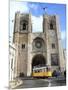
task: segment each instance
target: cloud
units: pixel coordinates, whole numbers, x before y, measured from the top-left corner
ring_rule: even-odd
[[[35,10],[39,9],[38,8],[38,4],[34,3],[36,4],[33,3],[30,3],[29,7]]]
[[[14,21],[15,12],[20,11],[22,13],[28,13],[29,12],[28,3],[26,2],[22,2],[10,1],[10,32],[9,30],[11,38],[13,35],[14,26],[14,22],[11,21],[13,20]]]
[[[43,21],[42,16],[36,17],[37,16],[32,16],[32,25],[33,29],[32,27],[34,33],[35,32],[42,32],[42,19]]]
[[[28,3],[26,2],[16,2],[15,9],[15,11],[19,11],[23,13],[24,12],[25,13],[29,12]]]
[[[61,30],[61,39],[64,40],[66,39],[66,33],[64,29],[62,32]]]
[[[10,4],[10,17],[11,19],[14,18],[15,12],[19,11],[23,13],[28,13],[29,12],[28,3],[26,2],[19,2],[11,1]]]
[[[66,31],[64,30],[62,31],[61,32],[61,38],[63,46],[63,48],[66,48]]]

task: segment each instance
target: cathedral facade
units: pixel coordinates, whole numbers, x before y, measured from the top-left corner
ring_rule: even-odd
[[[43,15],[43,21],[42,26],[43,26],[42,30],[44,31],[40,32],[32,32],[32,25],[31,14],[23,14],[19,12],[18,11],[15,15],[14,29],[13,38],[13,42],[15,45],[16,51],[16,55],[15,72],[17,76],[18,76],[23,73],[26,76],[31,76],[32,71],[33,67],[38,66],[47,66],[51,67],[52,72],[53,70],[57,70],[59,67],[61,71],[64,71],[65,69],[65,62],[64,58],[62,45],[61,42],[60,26],[59,19],[60,18],[56,15]]]

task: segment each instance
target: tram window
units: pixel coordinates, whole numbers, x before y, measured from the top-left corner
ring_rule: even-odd
[[[37,71],[34,72],[37,73]]]
[[[37,72],[35,71],[34,71],[35,73]]]
[[[36,72],[41,72],[39,70]]]
[[[42,70],[45,72],[45,69]]]
[[[45,69],[43,69],[43,72],[45,72]]]
[[[45,71],[46,73],[46,68]]]
[[[32,71],[35,72],[35,70]]]
[[[36,71],[35,71],[36,73],[38,72]]]
[[[42,72],[41,68],[40,71],[41,72]]]
[[[44,69],[42,69],[42,72],[44,72]]]

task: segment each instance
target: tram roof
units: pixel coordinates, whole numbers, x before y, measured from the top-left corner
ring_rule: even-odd
[[[42,69],[46,69],[46,67],[44,66],[42,67],[34,67],[33,70]]]

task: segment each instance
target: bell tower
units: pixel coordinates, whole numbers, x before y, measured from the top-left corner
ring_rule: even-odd
[[[16,67],[14,68],[16,68],[15,72],[16,70],[16,75],[18,76],[25,75],[26,77],[27,73],[27,66],[28,52],[28,35],[31,31],[31,15],[29,14],[22,14],[19,12],[18,11],[15,15],[14,31],[13,35],[14,35],[13,37],[13,41],[16,47]]]
[[[63,50],[61,43],[61,36],[60,32],[60,28],[59,24],[60,26],[59,19],[58,15],[43,15],[43,32],[44,32],[46,37],[46,41],[47,55],[47,63],[50,67],[51,65],[52,70],[55,69],[55,70],[59,68],[60,68],[61,71],[63,71],[65,67],[64,64]]]

